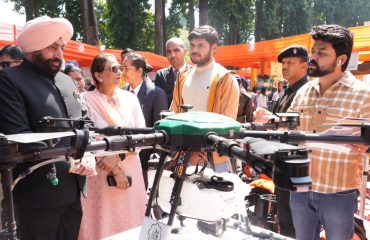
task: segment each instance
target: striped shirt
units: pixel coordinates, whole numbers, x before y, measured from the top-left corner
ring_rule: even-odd
[[[349,72],[345,72],[342,78],[326,90],[322,97],[320,93],[319,78],[309,82],[299,90],[290,107],[287,112],[298,112],[300,116],[300,123],[299,130],[308,133],[319,133],[327,130],[330,126],[323,126],[322,123],[335,123],[345,117],[370,118],[370,90],[366,85],[357,79]],[[333,193],[353,189],[360,189],[361,183],[362,165],[362,153],[353,150],[349,151],[337,151],[336,149],[314,147],[310,149],[309,157],[311,161],[311,165],[310,169],[312,180],[312,191],[324,193]]]

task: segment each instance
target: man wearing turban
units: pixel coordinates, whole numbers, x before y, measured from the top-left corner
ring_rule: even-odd
[[[41,119],[46,116],[58,118],[70,118],[74,119],[82,117],[81,107],[73,93],[77,89],[72,79],[60,72],[63,58],[64,47],[73,35],[73,27],[67,19],[59,18],[39,17],[26,23],[17,40],[17,44],[25,54],[25,58],[20,66],[6,69],[0,73],[0,132],[4,134],[12,134],[42,131]],[[95,173],[94,166],[89,166],[85,163],[78,166],[72,174],[67,160],[50,165],[46,165],[37,169],[19,182],[14,189],[14,201],[18,211],[20,236],[22,240],[35,239],[40,240],[45,239],[77,239],[82,213],[80,198],[80,192],[84,192],[86,177]],[[23,163],[17,165],[13,172],[14,178],[30,167],[31,163]],[[47,147],[44,141],[25,146],[20,146],[20,151],[31,149]],[[58,144],[64,146],[70,144],[70,139],[62,138]],[[56,122],[57,127],[73,127],[67,122]],[[52,177],[52,173],[56,173],[57,181]]]

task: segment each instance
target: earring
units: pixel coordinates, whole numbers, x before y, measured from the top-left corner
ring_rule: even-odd
[[[98,78],[98,80],[100,83],[104,80],[102,78]]]

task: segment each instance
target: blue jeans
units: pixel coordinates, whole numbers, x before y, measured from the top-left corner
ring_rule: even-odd
[[[296,239],[301,240],[319,240],[320,229],[323,224],[326,234],[326,239],[331,240],[351,240],[354,233],[354,213],[357,207],[357,191],[351,190],[346,192],[330,194],[326,194],[314,192],[305,192],[303,193],[291,192],[290,205],[292,213],[293,221],[296,232]]]

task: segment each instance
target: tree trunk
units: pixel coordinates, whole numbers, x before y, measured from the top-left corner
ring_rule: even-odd
[[[195,28],[195,24],[194,9],[194,4],[193,0],[190,0],[189,3],[188,7],[189,21],[189,31],[191,31]]]
[[[229,19],[229,35],[228,42],[225,44],[230,45],[238,44],[238,25],[236,19],[236,18],[231,12]]]
[[[256,0],[255,5],[256,12],[255,19],[255,42],[261,41],[262,30],[261,21],[262,14],[263,0]]]
[[[34,2],[33,0],[26,0],[25,3],[25,9],[26,17],[26,21],[29,21],[35,18],[35,14],[34,9],[35,9]]]
[[[82,20],[83,38],[83,42],[93,45],[98,46],[99,42],[97,30],[97,23],[94,5],[94,0],[80,0],[81,12]]]
[[[208,25],[208,0],[199,0],[199,25]]]
[[[163,14],[164,16],[163,9],[163,0],[155,0],[155,53],[161,55],[163,55],[163,41],[164,43],[163,36],[163,25],[164,27],[163,20]]]
[[[165,31],[166,27],[166,20],[165,22],[166,16],[164,15],[166,15],[165,11],[166,7],[166,0],[163,0],[162,5],[162,10],[163,28],[162,26],[163,32],[163,40],[162,51],[165,51],[166,47],[165,49],[165,43],[167,38],[166,29]]]

